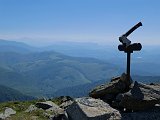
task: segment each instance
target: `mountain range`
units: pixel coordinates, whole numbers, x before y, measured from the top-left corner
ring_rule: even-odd
[[[53,44],[50,46],[44,48],[48,50],[53,50],[64,54],[67,55],[77,57],[89,57],[99,59],[110,63],[116,65],[124,71],[126,68],[126,55],[123,51],[119,51],[118,48],[118,43],[116,44],[102,45],[94,43],[85,43],[67,42],[57,42]],[[160,69],[159,71],[160,65],[160,61],[159,63],[160,57],[160,53],[157,51],[160,51],[160,47],[155,45],[152,46],[148,45],[143,45],[142,43],[142,50],[137,52],[138,51],[133,52],[131,56],[131,72],[133,75],[150,76],[159,76],[160,74]]]
[[[110,46],[106,47],[88,43],[84,44],[72,43],[58,43],[51,46],[39,48],[30,46],[24,43],[4,40],[0,40],[0,84],[7,87],[12,88],[23,93],[23,94],[40,98],[45,97],[52,97],[62,95],[69,95],[75,97],[87,95],[87,91],[99,84],[109,81],[112,77],[120,75],[125,69],[125,55],[121,56],[121,54]],[[134,80],[149,82],[155,81],[159,83],[160,77],[158,76],[159,72],[157,69],[151,69],[154,66],[149,66],[150,69],[148,70],[146,65],[148,62],[142,60],[137,57],[141,54],[134,54],[132,64],[133,65],[132,70]],[[158,63],[156,60],[153,64],[157,65]],[[144,67],[137,67],[139,64]],[[147,58],[147,54],[143,55],[144,56]],[[149,62],[153,62],[152,60]],[[156,77],[154,73],[156,73]]]
[[[13,47],[14,49],[17,45],[17,49],[14,50],[18,50],[22,48],[24,45],[25,49],[27,45],[25,45],[21,43],[16,42],[16,43],[7,41],[5,45],[5,47],[8,43],[11,48],[11,49],[7,49],[0,52],[0,84],[5,86],[10,87],[23,92],[24,93],[28,95],[39,97],[45,96],[51,94],[61,89],[75,86],[88,84],[96,82],[100,80],[103,80],[111,78],[111,77],[119,74],[120,70],[117,66],[94,58],[71,57],[63,54],[52,51],[37,51],[31,47],[27,47],[26,51],[24,52],[23,50],[19,52],[17,51],[11,51],[12,49],[12,43],[14,43]],[[3,44],[0,45],[1,46],[3,46]]]

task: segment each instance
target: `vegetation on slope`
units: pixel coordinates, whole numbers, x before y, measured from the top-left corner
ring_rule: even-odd
[[[47,120],[49,119],[47,115],[46,115],[47,113],[51,114],[51,112],[50,111],[46,111],[42,109],[37,109],[30,112],[26,112],[26,111],[29,107],[30,105],[34,105],[38,102],[45,102],[45,100],[41,99],[37,100],[25,101],[18,101],[6,102],[0,103],[0,113],[4,113],[2,112],[7,108],[11,108],[16,111],[16,114],[14,115],[10,115],[12,116],[6,119],[9,120],[30,120],[34,119],[39,120]],[[52,101],[58,105],[60,105],[62,103],[61,100],[62,99],[56,98],[55,98],[50,101]]]
[[[18,91],[8,87],[1,85],[0,86],[0,102],[9,101],[15,101],[19,100],[20,101],[28,100],[32,100],[35,98],[30,96],[25,95]]]
[[[0,53],[0,64],[1,68],[0,73],[1,78],[0,84],[6,85],[10,87],[15,88],[25,93],[26,94],[34,96],[43,96],[46,94],[52,93],[57,91],[57,90],[69,87],[91,83],[101,80],[109,78],[119,73],[119,69],[115,66],[105,62],[96,59],[88,58],[82,58],[65,56],[65,55],[54,52],[40,52],[24,54],[14,53],[7,52],[6,54],[2,53]]]

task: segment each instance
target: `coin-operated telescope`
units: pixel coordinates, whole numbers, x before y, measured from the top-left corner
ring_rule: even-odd
[[[127,53],[127,71],[126,69],[127,75],[127,80],[130,81],[130,63],[131,53],[133,53],[133,51],[140,51],[142,49],[142,45],[139,43],[135,43],[131,44],[131,42],[127,37],[135,30],[139,27],[142,26],[142,23],[140,22],[133,27],[127,32],[121,36],[120,35],[119,40],[122,44],[121,43],[118,47],[119,51],[125,51],[123,52]]]

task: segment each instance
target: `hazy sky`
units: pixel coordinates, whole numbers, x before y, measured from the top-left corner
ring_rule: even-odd
[[[143,27],[140,28],[133,33],[130,37],[131,40],[135,42],[140,42],[143,44],[160,44],[160,0],[0,0],[0,39],[6,39],[24,41],[32,43],[48,43],[56,41],[64,41],[87,42],[96,42],[102,44],[111,44],[118,43],[118,37],[122,34],[126,32],[132,26],[140,21],[143,23]]]

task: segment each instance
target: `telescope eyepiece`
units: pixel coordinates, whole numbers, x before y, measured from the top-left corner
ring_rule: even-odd
[[[131,42],[126,36],[122,35],[123,36],[119,37],[119,40],[123,45],[128,46],[132,43]]]

